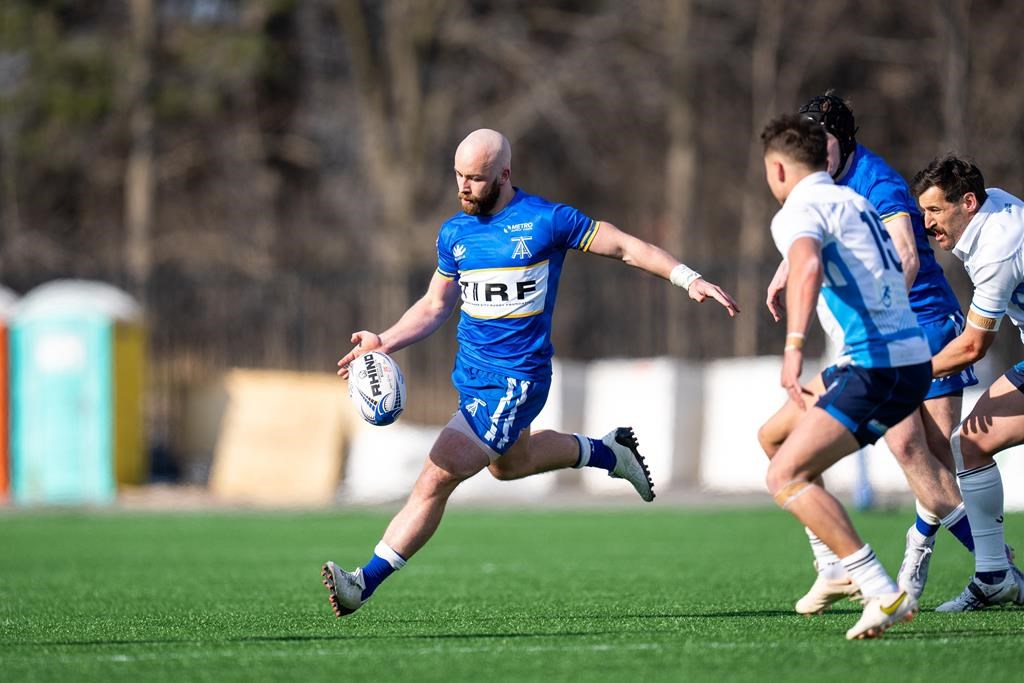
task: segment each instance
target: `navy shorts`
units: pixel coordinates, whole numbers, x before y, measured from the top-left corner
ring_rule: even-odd
[[[928,393],[932,378],[931,361],[919,364],[894,368],[865,368],[851,365],[827,367],[821,374],[826,390],[816,404],[846,426],[862,447],[876,442],[891,427],[900,422],[918,408]]]
[[[1019,391],[1024,392],[1024,360],[1016,364],[1007,371],[1004,375]]]
[[[457,357],[452,379],[460,398],[460,410],[478,438],[487,446],[498,454],[504,454],[516,441],[522,429],[529,427],[545,405],[551,382],[550,376],[538,378],[525,379],[509,377],[470,366]]]
[[[963,332],[965,323],[964,315],[958,310],[948,316],[944,319],[933,323],[921,325],[929,344],[930,350],[933,356]],[[957,374],[941,378],[933,378],[926,400],[947,396],[962,396],[964,387],[979,384],[972,365]]]

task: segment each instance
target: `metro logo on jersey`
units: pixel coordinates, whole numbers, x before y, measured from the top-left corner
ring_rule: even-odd
[[[489,319],[526,317],[543,314],[548,282],[548,260],[522,268],[479,269],[460,272],[459,283],[462,290],[462,312],[475,318]]]

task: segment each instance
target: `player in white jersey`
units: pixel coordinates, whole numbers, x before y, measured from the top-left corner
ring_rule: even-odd
[[[850,105],[831,91],[813,98],[800,108],[798,113],[823,126],[828,136],[829,170],[837,184],[849,187],[870,201],[884,224],[883,240],[892,239],[892,250],[898,255],[911,306],[934,354],[961,332],[965,323],[956,296],[935,259],[918,208],[903,178],[879,157],[856,141],[857,125]],[[954,474],[953,460],[949,447],[950,434],[961,418],[963,388],[978,383],[971,367],[959,374],[935,380],[921,407],[883,437],[917,498],[915,522],[906,533],[906,550],[896,583],[921,600],[939,528],[944,527],[972,553],[973,539]],[[817,575],[809,591],[795,602],[795,611],[807,615],[821,613],[837,601],[856,594],[857,589],[833,553],[808,530]],[[801,413],[789,400],[759,430],[758,439],[770,459]],[[783,260],[767,291],[767,305],[776,322],[781,321],[781,300],[788,264]],[[807,384],[806,403],[812,403],[825,389],[817,377]]]
[[[917,598],[898,588],[868,545],[860,539],[841,503],[815,481],[832,464],[884,435],[885,431],[916,410],[929,390],[931,380],[930,349],[911,308],[896,254],[871,203],[851,189],[836,185],[827,171],[827,135],[821,125],[791,114],[770,122],[763,131],[766,177],[771,192],[784,205],[772,221],[771,231],[777,246],[790,265],[786,286],[787,331],[781,382],[795,406],[804,412],[772,457],[767,476],[767,487],[779,505],[790,512],[834,553],[859,588],[865,605],[861,619],[846,633],[847,639],[876,638],[892,625],[912,619],[917,610]],[[844,346],[839,361],[821,374],[826,390],[811,407],[806,407],[800,377],[803,361],[803,343],[815,306],[825,330],[841,335]]]
[[[936,160],[917,174],[910,185],[924,213],[925,225],[940,247],[960,258],[975,287],[965,330],[933,358],[933,372],[936,377],[948,376],[983,358],[995,339],[1002,317],[1007,316],[1024,333],[1024,202],[1001,189],[986,189],[983,177],[976,165],[952,155]],[[976,573],[959,596],[939,606],[937,611],[952,612],[979,610],[994,604],[1024,604],[1024,578],[1007,556],[1004,535],[1003,483],[994,454],[1024,442],[1024,361],[1012,367],[989,387],[950,439],[958,477],[975,544]]]
[[[497,479],[511,480],[561,468],[593,467],[630,482],[645,502],[654,500],[653,486],[631,428],[617,428],[601,439],[546,430],[531,432],[530,425],[545,403],[551,379],[551,322],[562,265],[569,249],[610,257],[664,278],[683,289],[696,301],[717,300],[733,316],[739,310],[732,298],[662,249],[623,232],[610,223],[593,220],[573,208],[529,195],[511,184],[511,147],[499,132],[483,128],[468,135],[456,150],[454,169],[462,211],[443,225],[437,239],[438,266],[425,294],[394,325],[379,334],[364,330],[351,335],[355,348],[341,358],[339,375],[347,378],[349,362],[370,349],[393,353],[430,335],[448,319],[461,300],[457,359],[452,378],[460,397],[458,411],[438,436],[404,507],[393,518],[367,564],[349,573],[331,562],[323,564],[322,575],[334,613],[340,617],[352,613],[368,600],[379,585],[427,543],[439,526],[449,496],[465,480],[486,469]]]

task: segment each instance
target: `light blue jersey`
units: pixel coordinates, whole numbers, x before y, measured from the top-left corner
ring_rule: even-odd
[[[816,172],[803,179],[795,186],[772,222],[772,235],[782,255],[786,257],[792,244],[799,238],[810,237],[821,243],[824,279],[818,302],[818,316],[824,328],[842,347],[839,364],[847,363],[866,368],[900,367],[929,362],[931,355],[925,336],[910,305],[903,278],[901,265],[885,228],[871,203],[850,188],[837,186],[826,172]]]
[[[952,314],[960,313],[960,307],[955,294],[936,260],[926,232],[921,214],[903,178],[880,157],[863,146],[858,144],[850,169],[836,184],[847,186],[871,202],[883,222],[900,215],[907,215],[912,223],[919,264],[919,269],[909,293],[910,304],[922,325],[947,322]]]
[[[462,290],[462,306],[458,329],[459,361],[476,368],[514,378],[529,379],[549,376],[551,372],[551,321],[563,262],[568,249],[588,250],[601,225],[572,207],[552,203],[518,189],[509,204],[495,215],[471,216],[462,212],[443,223],[437,241],[438,263],[437,272],[443,277],[457,281]]]

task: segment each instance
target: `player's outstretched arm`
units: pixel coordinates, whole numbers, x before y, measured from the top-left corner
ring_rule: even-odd
[[[431,334],[442,325],[452,313],[459,298],[459,287],[455,281],[442,277],[439,273],[435,272],[426,293],[403,314],[399,321],[379,335],[365,330],[354,333],[351,338],[354,348],[338,361],[338,373],[343,379],[348,377],[348,366],[359,354],[374,350],[391,353],[417,342]]]
[[[598,232],[590,246],[588,252],[620,260],[627,264],[668,280],[686,289],[690,298],[698,302],[711,298],[719,302],[732,317],[741,310],[730,295],[718,286],[703,279],[699,275],[681,264],[679,260],[661,248],[626,233],[610,223],[602,221]]]

